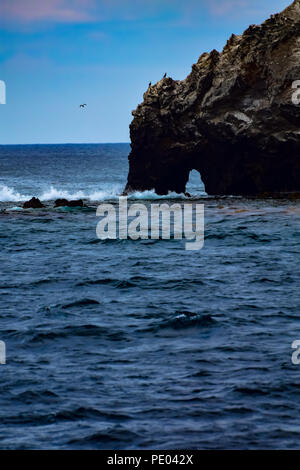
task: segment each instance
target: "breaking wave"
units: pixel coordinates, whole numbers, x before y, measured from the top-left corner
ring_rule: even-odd
[[[29,195],[22,195],[15,191],[14,188],[11,188],[7,186],[4,185],[0,187],[0,201],[3,202],[13,202],[24,201],[31,197],[27,196]]]
[[[30,199],[34,196],[39,198],[42,201],[51,201],[59,198],[72,199],[85,199],[93,202],[107,200],[115,200],[119,198],[122,193],[123,187],[120,185],[116,185],[104,190],[86,192],[82,190],[74,191],[75,192],[56,188],[52,186],[42,192],[33,192],[30,194],[22,194],[13,188],[3,185],[0,188],[0,202],[22,202]],[[157,195],[153,189],[152,191],[136,192],[128,195],[128,199],[140,199],[144,200],[161,199],[184,199],[186,198],[184,194],[170,193],[168,195],[162,196]]]
[[[9,187],[3,184],[0,188],[0,202],[18,202],[25,201],[29,199],[34,196],[38,198],[43,201],[49,201],[54,200],[59,198],[72,199],[86,199],[91,201],[95,201],[109,199],[113,199],[118,198],[122,191],[122,188],[118,186],[113,187],[108,190],[86,192],[81,190],[75,191],[74,192],[66,190],[56,188],[52,186],[42,192],[35,191],[30,194],[22,194],[17,191],[13,188]]]

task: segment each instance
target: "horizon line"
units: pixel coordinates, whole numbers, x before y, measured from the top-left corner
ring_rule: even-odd
[[[14,143],[4,144],[0,144],[0,148],[2,146],[21,146],[40,145],[121,145],[129,145],[132,143],[130,142],[89,142],[79,143],[81,142],[73,143],[69,142],[61,143],[63,142],[59,142],[57,143],[20,143],[12,144]]]

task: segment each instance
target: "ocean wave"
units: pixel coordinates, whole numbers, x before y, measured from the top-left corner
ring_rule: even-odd
[[[179,194],[174,192],[171,192],[166,195],[160,195],[156,194],[154,190],[148,190],[143,192],[139,191],[135,192],[128,195],[128,199],[141,199],[145,200],[160,199],[187,199],[187,198],[183,193]]]
[[[70,445],[75,445],[80,447],[87,445],[96,444],[97,446],[101,445],[105,446],[108,442],[111,445],[112,442],[120,443],[125,442],[131,443],[134,439],[142,437],[140,435],[133,431],[127,428],[122,428],[119,426],[114,426],[104,430],[89,434],[83,437],[70,439],[68,443]]]
[[[92,299],[85,298],[87,299],[82,299],[66,304],[63,305],[62,308],[66,309],[74,307],[85,307],[91,305],[98,305],[101,303],[96,300]]]
[[[162,322],[159,326],[159,328],[171,328],[178,329],[194,327],[208,327],[217,323],[215,319],[210,315],[200,315],[196,313],[187,311],[176,315],[174,318],[170,318]]]
[[[141,276],[134,276],[127,279],[110,278],[90,279],[84,280],[77,283],[76,286],[80,287],[84,286],[101,285],[107,285],[121,289],[125,289],[135,287],[140,287],[144,289],[169,289],[171,290],[180,288],[182,289],[187,288],[192,285],[201,286],[206,284],[203,280],[196,278],[198,279],[181,278],[183,279],[166,279],[156,278]]]
[[[39,197],[42,201],[49,201],[54,200],[60,198],[69,199],[85,199],[91,201],[100,201],[110,199],[114,199],[118,198],[122,191],[122,186],[113,186],[111,189],[91,192],[86,192],[81,190],[74,192],[70,192],[66,190],[57,189],[51,186],[49,190],[44,191]]]
[[[30,330],[26,332],[28,339],[32,344],[37,343],[48,341],[78,337],[100,338],[105,339],[112,341],[120,341],[127,340],[126,335],[120,330],[113,330],[109,328],[102,326],[98,326],[94,324],[81,324],[83,325],[69,326],[61,328],[54,329],[50,331],[46,330],[42,330],[36,331]],[[9,332],[13,335],[15,335],[15,332]],[[24,333],[22,333],[22,337],[24,338]]]
[[[91,201],[100,201],[110,199],[117,199],[122,192],[122,186],[115,186],[110,189],[106,190],[87,192],[80,190],[72,192],[67,190],[59,189],[55,188],[54,186],[50,186],[50,188],[43,191],[44,192],[33,191],[32,194],[22,194],[15,190],[15,188],[9,187],[3,184],[0,188],[0,202],[22,202],[30,199],[34,196],[39,198],[42,201],[53,201],[60,198],[69,199],[69,200],[76,199],[85,199]]]
[[[123,280],[107,278],[103,278],[105,279],[99,279],[82,281],[77,283],[77,287],[92,285],[110,285],[121,289],[133,287],[136,287],[136,283],[131,282],[127,280]]]
[[[211,315],[207,314],[203,315],[192,312],[187,311],[183,312],[176,312],[176,315],[174,317],[170,317],[151,326],[143,331],[146,332],[159,332],[160,330],[169,329],[179,330],[191,328],[208,328],[217,325],[217,321]]]
[[[0,201],[3,202],[13,202],[24,201],[30,198],[31,197],[27,195],[23,195],[14,190],[14,188],[11,188],[5,185],[1,185],[3,186],[0,186]]]
[[[100,410],[90,407],[81,406],[68,409],[63,409],[59,411],[46,414],[42,413],[21,413],[15,416],[8,416],[2,420],[7,424],[32,424],[45,425],[55,423],[59,421],[76,421],[84,419],[104,419],[110,421],[114,421],[119,420],[126,421],[130,418],[127,415],[113,411]]]
[[[56,188],[52,185],[42,192],[34,191],[30,194],[22,194],[13,188],[2,184],[0,187],[0,202],[23,202],[30,199],[34,196],[37,197],[42,201],[53,201],[60,198],[71,200],[78,199],[84,199],[93,202],[108,200],[116,200],[121,196],[123,189],[122,185],[114,185],[110,188],[97,191],[87,191],[79,190],[74,192],[63,189]],[[167,195],[162,196],[156,194],[154,190],[142,192],[138,191],[128,195],[128,200],[148,200],[171,199],[188,199],[184,194],[179,194],[172,192]],[[203,197],[205,197],[205,193],[203,193]]]

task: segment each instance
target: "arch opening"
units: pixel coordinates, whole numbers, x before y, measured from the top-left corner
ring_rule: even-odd
[[[186,185],[186,192],[190,194],[193,197],[202,197],[206,195],[205,186],[202,180],[200,172],[198,170],[192,169],[191,171],[190,169],[189,177],[188,181]]]

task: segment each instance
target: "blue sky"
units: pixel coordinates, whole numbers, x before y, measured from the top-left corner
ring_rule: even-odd
[[[221,50],[231,33],[240,34],[249,24],[261,22],[271,14],[280,11],[290,4],[289,0],[74,0],[0,0],[0,80],[6,81],[7,93],[7,105],[0,105],[0,144],[45,143],[128,142],[131,112],[141,100],[150,80],[154,84],[166,72],[175,79],[184,79],[201,53],[215,48]],[[79,108],[80,102],[89,104],[84,110]]]

